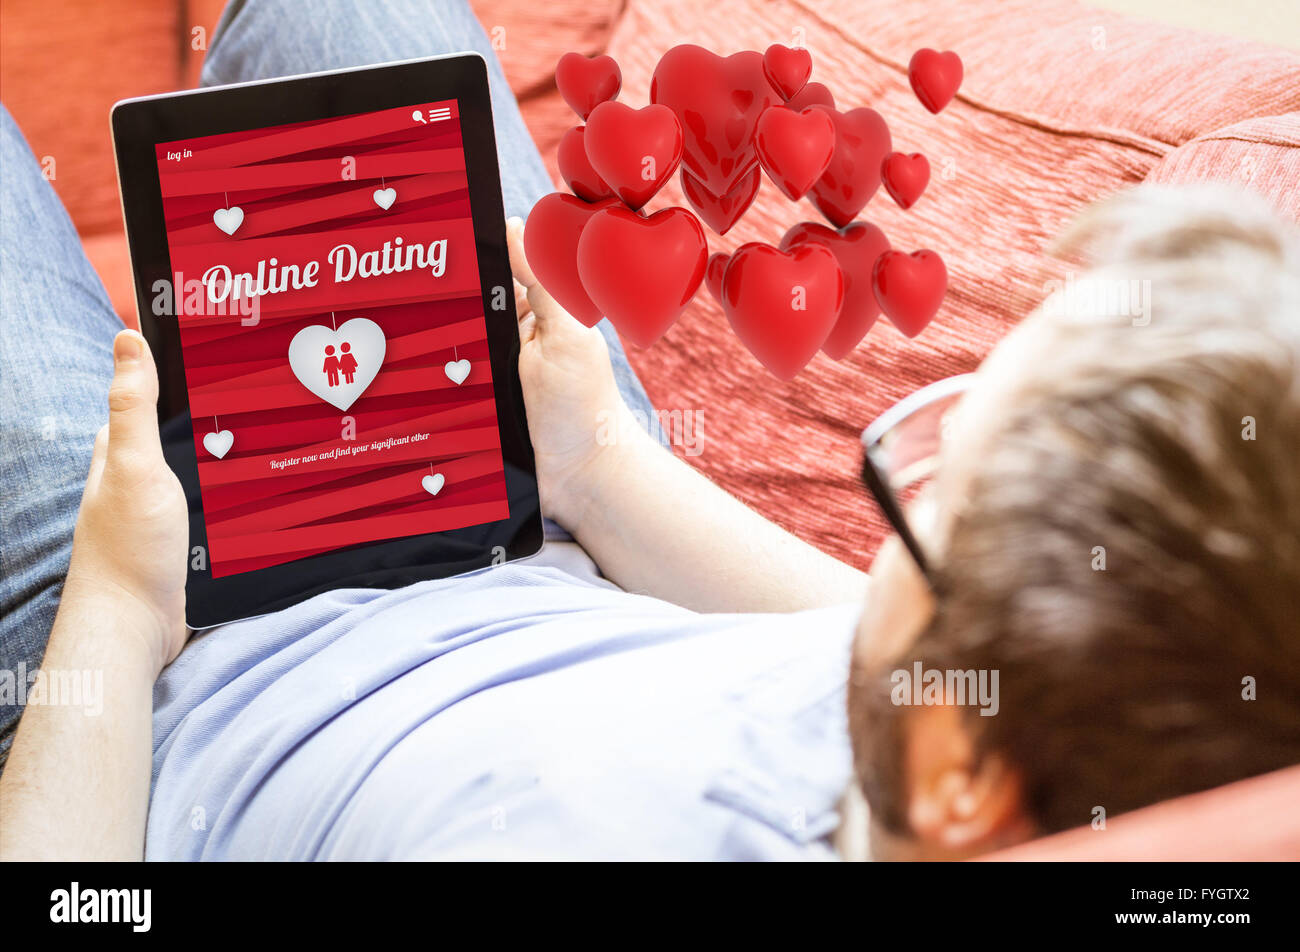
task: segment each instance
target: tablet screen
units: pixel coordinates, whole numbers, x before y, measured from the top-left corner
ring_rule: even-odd
[[[457,100],[448,100],[156,144],[156,155],[182,354],[212,578],[226,577],[356,545],[495,522],[510,516]]]

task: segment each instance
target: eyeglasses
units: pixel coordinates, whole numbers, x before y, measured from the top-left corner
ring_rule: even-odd
[[[861,439],[864,449],[861,478],[894,531],[900,538],[929,584],[934,587],[935,579],[929,559],[907,521],[901,500],[901,493],[933,474],[944,435],[948,416],[975,379],[975,374],[964,374],[937,381],[908,396],[890,408],[863,431]]]

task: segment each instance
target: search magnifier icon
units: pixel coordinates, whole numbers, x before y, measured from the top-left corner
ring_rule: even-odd
[[[411,117],[413,120],[421,123],[428,124],[422,113],[418,108],[412,112]]]

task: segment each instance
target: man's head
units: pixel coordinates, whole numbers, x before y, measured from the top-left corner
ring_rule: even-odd
[[[1065,239],[1068,250],[1090,250],[1097,265],[1023,323],[988,359],[953,417],[934,482],[908,515],[934,566],[933,592],[896,538],[885,544],[873,566],[872,595],[855,644],[848,711],[858,780],[870,803],[874,849],[884,857],[970,856],[1039,835],[1089,823],[1099,806],[1109,815],[1300,762],[1300,264],[1294,236],[1266,210],[1242,196],[1207,190],[1140,189],[1089,213]],[[897,686],[918,664],[924,672],[996,672],[996,715],[984,716],[980,703],[900,704]]]

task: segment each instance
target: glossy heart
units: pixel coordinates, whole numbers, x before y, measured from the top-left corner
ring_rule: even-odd
[[[587,202],[595,202],[613,195],[613,191],[592,166],[585,149],[585,126],[578,126],[568,130],[562,138],[557,149],[557,165],[561,176],[576,196]]]
[[[688,202],[708,226],[719,235],[723,235],[735,224],[754,201],[761,183],[761,173],[758,166],[754,166],[733,188],[721,197],[714,195],[683,168],[680,178],[683,191]]]
[[[795,111],[801,111],[813,105],[825,105],[834,110],[835,106],[834,98],[828,87],[818,82],[808,82],[804,88],[787,102],[787,107]]]
[[[647,218],[616,205],[597,212],[583,230],[578,245],[577,266],[582,282],[595,305],[609,318],[621,335],[641,347],[650,347],[681,314],[704,278],[707,259],[707,245],[704,232],[696,217],[681,207],[666,208]]]
[[[755,143],[761,166],[781,191],[794,202],[801,199],[826,170],[834,153],[836,141],[836,128],[826,109],[810,107],[797,113],[785,107],[771,107],[764,111],[757,125]]]
[[[887,251],[879,257],[873,270],[873,284],[874,292],[883,312],[897,328],[909,338],[917,336],[931,321],[942,303],[947,287],[947,273],[945,265],[938,254],[929,250],[920,250],[909,255],[898,251]]]
[[[963,67],[960,57],[953,51],[938,52],[932,49],[920,49],[911,58],[908,70],[909,81],[915,94],[924,107],[932,113],[937,114],[952,100],[959,88],[963,78]]]
[[[555,74],[556,85],[568,105],[585,121],[597,105],[616,98],[621,88],[621,71],[615,60],[606,54],[590,58],[578,53],[570,52],[563,55],[557,63]]]
[[[860,108],[844,113],[824,106],[814,106],[832,118],[836,131],[836,142],[833,156],[825,172],[811,188],[811,201],[834,226],[842,227],[853,221],[880,186],[881,163],[891,150],[890,133],[884,119],[874,109]]]
[[[587,155],[593,169],[632,211],[641,208],[669,179],[681,161],[683,150],[683,135],[676,115],[666,106],[653,104],[637,110],[618,102],[604,102],[595,107],[588,120],[584,136]]]
[[[735,250],[723,276],[723,308],[734,331],[755,357],[773,374],[788,381],[813,358],[833,328],[843,300],[844,282],[834,254],[825,246],[809,243],[784,251],[762,243],[748,243]]]
[[[546,195],[537,202],[528,217],[524,235],[525,254],[535,275],[542,285],[563,308],[585,325],[594,326],[604,315],[588,295],[578,274],[577,253],[579,238],[592,216],[605,208],[619,205],[618,199],[610,198],[594,203],[587,203],[576,197],[557,192]]]
[[[753,141],[756,125],[763,110],[782,101],[764,75],[763,56],[755,51],[740,52],[724,58],[698,46],[684,43],[667,51],[654,69],[650,90],[650,101],[668,106],[680,120],[685,139],[683,167],[714,195],[726,195],[758,163]]]
[[[388,210],[394,203],[397,197],[396,190],[392,187],[377,189],[372,193],[372,198],[376,205],[384,210]]]
[[[422,488],[432,496],[436,496],[443,488],[445,484],[445,476],[441,473],[433,473],[423,476],[421,482]]]
[[[774,44],[765,51],[763,58],[764,72],[769,82],[784,100],[789,100],[805,86],[811,73],[812,63],[808,50],[801,48],[789,48],[779,44]]]
[[[804,222],[792,226],[782,238],[780,246],[783,251],[809,242],[827,247],[834,254],[845,280],[844,300],[834,326],[820,349],[834,360],[841,360],[855,348],[878,318],[880,308],[873,291],[872,274],[876,259],[890,247],[888,239],[878,227],[866,222],[856,222],[838,231],[818,223]]]
[[[709,256],[706,267],[705,283],[713,297],[721,304],[722,300],[722,283],[726,268],[730,260],[730,256],[726,253],[718,252]]]
[[[930,178],[930,166],[925,156],[919,153],[906,154],[895,152],[889,154],[882,163],[881,178],[886,190],[898,205],[905,210],[910,208],[924,192]]]

